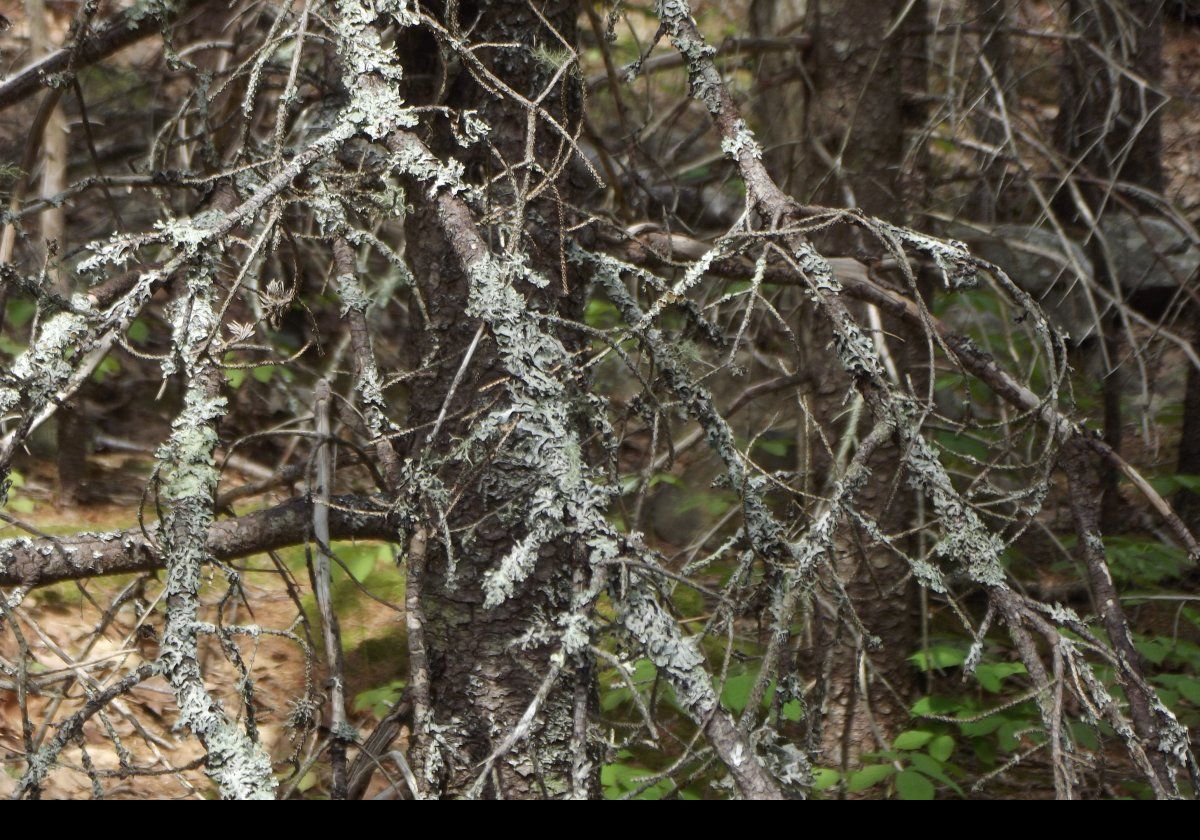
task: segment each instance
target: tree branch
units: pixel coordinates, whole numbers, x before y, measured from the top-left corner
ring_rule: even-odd
[[[68,537],[35,539],[23,537],[0,541],[0,585],[35,588],[59,582],[109,575],[151,571],[164,568],[165,562],[157,542],[158,527],[155,523],[142,532],[139,528],[101,533],[85,532]],[[313,503],[307,498],[295,498],[273,507],[235,518],[214,522],[208,530],[208,551],[215,560],[226,561],[300,544],[310,538]],[[395,537],[396,527],[390,520],[385,502],[381,498],[358,495],[341,495],[330,498],[330,538],[336,540],[353,538],[387,540]]]
[[[72,67],[77,71],[101,60],[137,42],[160,32],[162,28],[151,25],[153,13],[148,9],[149,3],[127,9],[94,34],[77,44],[65,46],[28,65],[0,84],[0,109],[4,109],[33,95],[49,84],[47,77],[63,72]],[[180,0],[176,16],[210,0]]]

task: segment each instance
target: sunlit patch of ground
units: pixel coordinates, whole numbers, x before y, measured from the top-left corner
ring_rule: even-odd
[[[0,796],[10,796],[25,769],[25,720],[35,748],[54,736],[46,721],[61,722],[85,701],[84,679],[92,686],[108,685],[155,656],[163,615],[161,574],[143,578],[124,576],[58,584],[29,594],[15,614],[20,635],[28,649],[29,675],[41,688],[24,698],[25,715],[17,691],[0,690]],[[173,729],[176,716],[173,696],[162,678],[150,679],[129,693],[86,726],[82,744],[70,744],[42,789],[43,798],[87,798],[94,788],[84,768],[88,763],[98,771],[104,795],[111,798],[211,798],[214,789],[198,765],[203,752],[193,737]],[[403,630],[403,580],[387,545],[340,543],[335,550],[357,581],[340,568],[334,568],[334,599],[341,620],[352,721],[364,737],[394,697],[407,669]],[[209,569],[202,597],[203,619],[291,632],[317,653],[312,673],[317,692],[324,692],[324,658],[303,547],[277,555],[301,601],[307,628],[272,558],[262,554],[237,563],[245,598],[225,598],[229,586],[222,570]],[[288,780],[312,753],[313,739],[298,744],[288,722],[294,703],[306,690],[305,648],[289,639],[264,634],[256,638],[238,637],[238,648],[253,681],[255,720],[260,736],[276,761],[281,780]],[[26,523],[51,534],[130,527],[137,523],[136,495],[124,491],[119,503],[67,508],[53,504],[52,480],[35,466],[16,493]],[[208,687],[231,713],[245,715],[237,672],[214,641],[206,640],[201,651]],[[297,795],[321,796],[327,780],[307,772],[296,779]],[[20,641],[8,628],[0,636],[0,654],[6,663],[20,662]],[[152,770],[160,775],[117,776],[123,765]],[[111,464],[114,482],[121,485],[119,464]],[[391,608],[365,594],[363,589],[398,608]],[[20,533],[8,526],[0,538]],[[153,521],[152,503],[144,515]]]

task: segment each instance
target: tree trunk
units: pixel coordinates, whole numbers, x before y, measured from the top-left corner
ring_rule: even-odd
[[[1106,4],[1073,0],[1067,4],[1070,26],[1077,38],[1065,41],[1056,142],[1066,169],[1077,171],[1079,191],[1087,213],[1070,190],[1061,190],[1054,203],[1062,219],[1082,230],[1094,268],[1095,283],[1106,289],[1132,289],[1140,278],[1115,277],[1100,233],[1090,226],[1104,214],[1132,206],[1134,212],[1152,211],[1155,204],[1125,190],[1112,190],[1115,182],[1125,182],[1153,194],[1162,194],[1164,182],[1160,109],[1164,99],[1157,89],[1162,80],[1163,0],[1125,0]],[[1123,431],[1119,370],[1108,370],[1103,383],[1104,439],[1116,452],[1121,450]],[[1122,512],[1116,469],[1104,465],[1100,471],[1105,521],[1120,521]],[[1122,341],[1130,339],[1117,312],[1101,320],[1101,341],[1105,342],[1109,360],[1120,357]]]
[[[79,503],[86,463],[88,422],[82,413],[79,399],[60,405],[56,429],[58,499],[61,504],[72,505]],[[41,169],[38,192],[43,199],[51,199],[66,190],[69,158],[69,127],[61,101],[50,111],[41,138]],[[39,215],[39,257],[45,260],[47,274],[54,292],[69,297],[71,291],[69,281],[58,265],[62,254],[67,251],[66,232],[66,213],[64,207],[52,206]],[[57,45],[51,35],[51,13],[44,0],[26,0],[29,29],[30,59],[36,60],[54,51]]]
[[[1182,423],[1177,465],[1177,473],[1185,475],[1200,476],[1200,369],[1189,361],[1186,380]],[[1200,529],[1200,492],[1183,488],[1173,501],[1180,515],[1193,533]],[[1189,306],[1191,311],[1190,338],[1193,348],[1200,347],[1200,307],[1193,301]]]
[[[1056,125],[1058,148],[1069,160],[1081,162],[1083,175],[1090,180],[1083,189],[1093,209],[1099,205],[1109,179],[1128,182],[1161,193],[1163,184],[1161,123],[1160,110],[1164,98],[1155,90],[1162,78],[1163,0],[1123,0],[1101,3],[1084,0],[1070,0],[1066,8],[1076,40],[1064,41],[1064,62],[1061,76],[1060,109]],[[1134,75],[1150,84],[1141,85]]]
[[[1016,79],[1013,64],[1011,43],[1008,30],[1012,25],[1011,0],[970,0],[969,9],[973,22],[979,29],[980,54],[984,62],[982,76],[983,107],[977,110],[974,117],[981,140],[1000,151],[1004,148],[1007,133],[1002,118],[1001,110],[1007,111],[1010,100],[1016,93]],[[973,220],[992,224],[1003,215],[998,205],[1005,188],[1006,165],[1002,154],[994,151],[981,154],[981,175],[972,194],[968,212]]]
[[[484,578],[525,534],[504,481],[513,467],[501,454],[490,464],[452,463],[440,475],[451,495],[462,494],[445,521],[454,538],[452,558],[434,533],[418,581],[429,669],[431,721],[416,749],[418,769],[433,792],[448,796],[479,795],[513,799],[559,797],[572,792],[572,738],[575,728],[577,688],[589,704],[594,694],[590,676],[577,676],[567,669],[544,697],[530,733],[498,761],[482,789],[473,790],[483,765],[506,733],[515,730],[552,668],[553,645],[524,639],[542,619],[568,609],[579,563],[570,543],[561,540],[541,549],[535,569],[501,605],[485,606]],[[408,195],[417,207],[408,222],[408,252],[432,322],[419,342],[422,358],[440,359],[434,379],[412,397],[408,425],[419,428],[409,451],[448,452],[478,417],[505,396],[500,384],[507,376],[490,335],[482,334],[474,348],[479,321],[467,314],[469,282],[451,253],[422,185],[413,185]],[[422,95],[460,110],[475,109],[492,128],[488,143],[463,148],[448,131],[423,139],[440,158],[462,161],[468,182],[481,184],[492,178],[487,209],[502,214],[515,200],[512,178],[538,177],[529,167],[506,174],[502,165],[516,166],[526,159],[527,113],[510,100],[484,92],[457,61],[443,65],[426,45],[409,45],[426,50],[432,78],[448,72],[441,88],[410,93],[410,100]],[[456,19],[472,29],[472,42],[514,42],[520,46],[482,50],[477,54],[498,78],[524,97],[537,99],[558,68],[546,57],[563,53],[560,43],[524,0],[461,4]],[[530,207],[545,225],[525,231],[533,265],[551,280],[546,289],[521,288],[532,308],[576,317],[582,308],[584,285],[562,274],[557,226],[562,202],[573,202],[581,192],[570,166]],[[579,124],[582,100],[576,74],[570,74],[542,104],[569,131]],[[574,44],[576,4],[559,0],[538,5],[543,16],[568,43]],[[560,140],[539,119],[533,160],[548,169],[561,151]],[[598,791],[598,762],[588,772],[590,793]],[[445,418],[434,440],[426,440],[445,406]],[[491,237],[513,234],[494,224]],[[445,20],[452,32],[457,21]]]

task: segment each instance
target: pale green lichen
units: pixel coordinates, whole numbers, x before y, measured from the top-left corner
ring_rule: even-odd
[[[218,379],[213,360],[207,356],[210,335],[216,322],[214,284],[205,265],[188,273],[188,296],[173,308],[173,334],[187,384],[183,409],[173,424],[173,433],[158,451],[161,494],[167,504],[160,533],[167,564],[166,594],[167,618],[161,638],[159,661],[164,675],[175,693],[180,723],[201,739],[207,752],[206,768],[224,799],[272,799],[276,784],[266,749],[229,718],[204,685],[197,645],[201,569],[211,560],[207,549],[208,530],[213,520],[213,498],[219,477],[214,458],[217,441],[216,423],[224,413],[225,399],[212,392]]]
[[[365,313],[372,302],[355,275],[351,273],[339,274],[336,279],[337,290],[342,302],[341,313],[344,318],[352,310]]]
[[[746,154],[757,159],[761,159],[762,151],[749,128],[742,119],[738,119],[731,134],[722,140],[721,148],[724,154],[733,159],[737,159]]]
[[[651,322],[650,313],[643,313],[621,279],[624,272],[643,277],[649,273],[610,257],[592,254],[576,248],[570,251],[569,257],[573,262],[588,267],[625,319],[652,350],[666,385],[677,397],[687,412],[703,428],[706,440],[725,467],[724,482],[742,495],[746,534],[749,541],[762,556],[776,563],[798,567],[806,574],[812,571],[822,551],[814,551],[808,543],[792,543],[787,538],[787,528],[775,518],[763,499],[767,481],[761,476],[748,475],[732,429],[717,409],[711,394],[688,373],[675,348]]]
[[[522,257],[509,255],[500,260],[478,246],[472,258],[463,260],[471,283],[467,313],[483,319],[489,326],[507,372],[508,404],[490,413],[470,434],[475,441],[497,437],[501,428],[507,429],[505,449],[495,456],[522,506],[526,535],[484,578],[485,606],[494,606],[513,596],[532,571],[540,547],[565,538],[584,537],[594,575],[600,577],[610,562],[631,554],[645,567],[654,569],[655,559],[632,539],[619,535],[603,514],[615,490],[596,483],[584,466],[571,393],[562,378],[572,369],[572,358],[558,339],[543,329],[537,313],[516,289],[518,279],[543,287],[545,280],[532,274]],[[720,705],[700,652],[651,595],[639,572],[618,600],[619,622],[664,675],[687,712],[701,723]],[[430,194],[462,192],[460,182],[442,183],[448,172],[411,143],[392,148],[395,162],[412,176],[433,184]],[[593,626],[587,613],[594,595],[573,601],[569,614],[558,619],[562,653],[585,653]],[[780,527],[762,504],[753,518],[754,526],[769,529],[773,539],[786,546]],[[711,428],[732,464],[739,463],[728,426],[722,420]],[[738,767],[758,760],[739,742],[726,759]],[[678,371],[678,387],[685,388],[684,375]],[[738,466],[737,479],[745,478]]]
[[[394,51],[384,43],[380,28],[374,24],[382,14],[388,14],[404,27],[418,21],[416,13],[408,4],[397,0],[377,4],[373,7],[358,0],[336,0],[334,26],[352,97],[341,117],[370,139],[381,140],[398,128],[416,126],[417,118],[406,106],[399,92],[403,73]]]
[[[87,347],[95,314],[85,297],[76,295],[72,302],[76,310],[60,312],[47,319],[28,348],[18,356],[7,373],[0,375],[4,385],[0,389],[0,415],[13,411],[22,403],[22,394],[29,411],[36,413],[65,385],[75,370],[74,362],[82,349]]]

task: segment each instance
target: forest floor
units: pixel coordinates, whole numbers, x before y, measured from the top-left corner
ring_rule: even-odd
[[[52,690],[26,699],[36,744],[54,735],[37,727],[37,722],[52,718],[61,721],[86,699],[81,678],[126,673],[156,656],[160,611],[147,610],[162,593],[154,582],[124,604],[100,634],[95,632],[111,602],[136,579],[133,575],[59,584],[30,594],[16,613],[21,632],[33,658],[32,679],[62,678]],[[396,683],[406,671],[402,612],[366,598],[341,570],[335,569],[334,596],[341,618],[352,722],[365,736],[398,693]],[[54,504],[51,465],[33,467],[18,495],[27,520],[49,534],[132,527],[147,468],[144,458],[104,455],[93,457],[93,481],[106,487],[113,500],[104,504],[61,506]],[[107,719],[133,766],[162,769],[194,765],[203,754],[197,741],[185,733],[173,731],[174,699],[167,684],[158,676],[141,684],[113,706]],[[306,658],[298,644],[276,636],[266,635],[240,645],[253,679],[257,729],[274,760],[284,761],[295,752],[294,733],[286,726],[293,700],[305,694]],[[225,624],[249,624],[306,635],[297,608],[267,556],[256,556],[239,563],[246,600],[225,606],[221,616]],[[92,784],[82,769],[87,760],[100,771],[119,770],[121,759],[112,739],[100,727],[90,726],[84,744],[71,745],[43,788],[44,798],[89,798]],[[107,798],[211,798],[213,787],[198,766],[182,772],[103,782]],[[376,597],[403,604],[403,581],[386,546],[367,543],[334,547],[356,576]],[[11,758],[24,753],[21,701],[16,692],[0,691],[0,755],[5,756],[4,772],[0,772],[0,798],[12,794],[25,763]],[[210,640],[202,647],[209,686],[228,710],[242,710],[236,671]],[[223,574],[211,572],[201,601],[211,621],[226,590]],[[309,592],[303,548],[280,553],[284,565]],[[20,659],[14,633],[0,635],[0,655],[10,662]],[[315,622],[315,609],[310,597],[301,598],[308,619]],[[321,781],[309,775],[297,783],[300,792]],[[323,660],[316,624],[311,626],[318,659]]]

